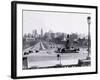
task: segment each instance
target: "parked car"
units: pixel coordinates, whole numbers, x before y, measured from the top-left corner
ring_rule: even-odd
[[[34,51],[37,53],[40,51],[38,50]]]
[[[29,50],[29,53],[33,53],[33,51],[31,50]]]
[[[24,52],[24,55],[28,55],[30,53],[28,52]]]

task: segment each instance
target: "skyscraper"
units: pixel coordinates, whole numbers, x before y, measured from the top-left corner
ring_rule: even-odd
[[[41,27],[41,37],[43,37],[43,29]]]
[[[33,37],[36,38],[37,36],[37,30],[33,30],[32,33]]]

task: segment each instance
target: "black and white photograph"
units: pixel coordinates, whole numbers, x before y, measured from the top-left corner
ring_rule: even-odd
[[[14,1],[16,2],[12,2],[12,45],[12,77],[15,78],[44,77],[51,76],[72,75],[89,74],[93,74],[97,73],[97,6],[79,5],[60,4],[46,3],[24,2],[20,2]]]
[[[23,53],[22,51],[23,57],[22,55],[23,61],[23,69],[34,69],[51,68],[55,68],[66,67],[64,68],[71,67],[78,67],[91,66],[91,36],[90,32],[91,20],[91,14],[89,13],[81,13],[67,12],[41,11],[23,10]]]

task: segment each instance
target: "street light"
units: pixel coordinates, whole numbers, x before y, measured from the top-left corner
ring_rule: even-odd
[[[89,58],[90,50],[91,43],[90,40],[91,42],[90,37],[90,30],[91,18],[90,16],[87,17],[88,29],[88,54],[87,58]]]
[[[87,18],[88,24],[92,23],[91,22],[91,17],[89,15]]]
[[[60,54],[57,54],[57,60],[59,60],[60,62],[59,61],[59,66],[61,66],[61,56]]]

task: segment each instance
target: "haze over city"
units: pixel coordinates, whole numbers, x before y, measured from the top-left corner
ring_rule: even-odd
[[[45,33],[46,32],[47,32],[51,30],[51,31],[56,32],[58,32],[69,33],[67,34],[71,33],[75,33],[87,35],[88,33],[88,29],[87,16],[91,15],[89,14],[83,14],[67,13],[62,13],[48,12],[44,12],[28,11],[23,11],[23,35],[26,33],[31,33],[32,31],[32,30],[36,29],[39,34],[41,30],[41,27]]]

